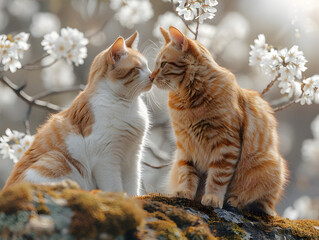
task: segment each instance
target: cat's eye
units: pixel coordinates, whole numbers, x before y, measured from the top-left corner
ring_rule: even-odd
[[[138,66],[136,66],[135,69],[141,70],[142,68]]]
[[[161,68],[162,68],[168,63],[166,62],[162,62],[161,64]]]

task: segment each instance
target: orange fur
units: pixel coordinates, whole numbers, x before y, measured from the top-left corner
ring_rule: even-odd
[[[234,206],[242,208],[252,204],[260,206],[267,214],[275,214],[275,204],[280,197],[287,179],[287,172],[285,160],[281,157],[278,147],[277,123],[272,109],[268,103],[262,99],[257,92],[240,88],[233,74],[228,70],[219,66],[213,59],[209,52],[199,43],[186,37],[175,28],[170,27],[169,32],[160,29],[166,41],[165,45],[158,55],[155,68],[152,75],[154,82],[158,87],[169,90],[169,102],[170,114],[177,141],[177,151],[170,174],[168,189],[174,195],[194,199],[199,188],[200,176],[206,176],[205,190],[202,200],[203,204],[221,208],[226,200]]]
[[[86,177],[89,174],[81,162],[71,157],[68,151],[65,141],[66,137],[71,134],[81,135],[85,137],[89,136],[92,131],[92,126],[95,121],[91,106],[89,101],[96,91],[99,81],[107,79],[111,81],[125,81],[128,86],[134,75],[126,76],[128,72],[135,71],[141,64],[138,60],[142,55],[137,51],[131,48],[131,46],[137,35],[136,31],[126,42],[127,52],[130,57],[125,58],[119,67],[112,67],[114,56],[121,51],[119,44],[123,44],[123,39],[119,38],[111,47],[103,51],[96,56],[91,66],[88,84],[84,91],[77,96],[69,108],[59,113],[50,116],[46,123],[38,129],[33,143],[30,147],[24,154],[15,166],[6,183],[4,189],[19,182],[24,181],[25,175],[27,169],[34,169],[39,175],[48,179],[52,179],[64,177],[72,172],[71,165],[75,168],[82,177]]]

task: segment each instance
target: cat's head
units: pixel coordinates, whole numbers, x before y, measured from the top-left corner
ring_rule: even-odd
[[[190,74],[196,70],[196,66],[200,57],[201,52],[203,51],[209,55],[209,53],[201,44],[196,41],[189,38],[182,33],[176,28],[171,26],[168,31],[162,28],[160,28],[162,34],[164,38],[166,43],[159,53],[156,59],[156,64],[151,76],[151,80],[155,82],[153,83],[160,88],[173,90],[181,87],[187,77],[185,77],[186,74]]]
[[[95,58],[91,66],[90,72],[89,83],[94,87],[106,87],[113,91],[117,95],[124,98],[131,99],[138,96],[142,93],[151,89],[152,85],[150,78],[151,73],[148,67],[146,58],[141,53],[137,51],[137,47],[139,39],[138,33],[136,32],[126,40],[120,37],[107,49],[98,54]]]

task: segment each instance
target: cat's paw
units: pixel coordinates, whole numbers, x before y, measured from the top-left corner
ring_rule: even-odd
[[[231,206],[233,207],[237,207],[238,209],[239,205],[239,201],[237,197],[231,197],[227,199],[227,203]]]
[[[211,194],[204,194],[201,201],[202,205],[216,207],[221,208],[223,207],[223,203],[224,199],[219,197],[219,196]]]
[[[194,192],[187,190],[183,190],[185,191],[177,191],[171,195],[175,196],[174,197],[182,198],[191,199],[189,200],[194,200],[195,196],[196,193],[192,193]]]

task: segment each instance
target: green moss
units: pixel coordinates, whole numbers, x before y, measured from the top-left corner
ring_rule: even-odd
[[[278,216],[274,217],[270,217],[268,221],[266,223],[273,227],[278,227],[288,229],[290,229],[293,235],[304,239],[319,239],[319,230],[313,226],[319,226],[319,220],[308,220],[304,219],[300,220],[289,220],[289,219]]]
[[[10,234],[18,238],[20,233],[14,231],[23,231],[25,224],[29,221],[30,217],[39,214],[49,215],[55,222],[55,232],[53,236],[57,239],[64,234],[71,238],[86,239],[90,238],[95,239],[104,233],[115,239],[145,239],[155,237],[159,239],[186,239],[197,240],[206,239],[210,240],[217,239],[243,239],[248,234],[260,233],[266,236],[273,236],[277,234],[292,233],[296,238],[309,239],[319,239],[319,230],[313,226],[319,226],[319,220],[298,220],[294,221],[280,217],[273,217],[255,214],[247,211],[239,212],[234,208],[230,211],[239,218],[243,217],[243,223],[235,223],[218,217],[213,208],[204,206],[199,203],[185,199],[172,198],[161,195],[150,195],[132,198],[120,193],[107,193],[100,191],[94,191],[90,192],[79,189],[78,185],[67,180],[62,183],[48,185],[18,184],[0,193],[0,237],[4,237]],[[72,235],[68,235],[67,229]]]
[[[200,202],[179,198],[174,197],[170,197],[166,195],[158,194],[151,194],[149,195],[142,196],[138,197],[136,197],[144,202],[148,201],[153,202],[155,201],[168,205],[171,209],[173,205],[174,206],[179,209],[186,208],[191,208],[199,212],[203,212],[209,216],[209,221],[213,221],[212,222],[216,221],[220,222],[221,220],[215,212],[214,212],[212,207],[203,206]],[[192,216],[194,215],[188,214],[186,215],[188,216]]]
[[[157,239],[173,240],[186,239],[180,230],[174,222],[169,220],[155,220],[147,223],[147,226],[156,232],[155,236],[156,236]]]
[[[44,197],[42,193],[41,192],[37,192],[38,202],[37,210],[38,214],[43,214],[50,215],[50,211],[48,207],[45,204]]]
[[[235,236],[231,239],[239,239],[237,240],[243,239],[247,236],[246,232],[237,224],[234,223],[232,227],[232,229],[235,234]]]
[[[188,228],[184,231],[184,233],[187,239],[194,240],[213,240],[218,238],[214,237],[207,226],[202,225],[200,226],[195,226],[197,227],[192,226]]]
[[[0,214],[0,234],[4,229],[8,228],[7,229],[14,233],[22,231],[24,229],[25,225],[29,220],[30,216],[30,212],[26,211],[19,211],[14,214],[6,214],[2,212]]]
[[[106,232],[115,236],[118,235],[123,235],[129,231],[136,230],[137,227],[142,228],[146,214],[142,208],[142,204],[138,201],[125,195],[120,193],[106,193],[100,192],[102,193],[97,194],[101,202],[105,206],[103,211],[105,215],[106,219],[101,225],[102,229],[106,230]]]
[[[34,206],[31,202],[32,198],[32,185],[30,184],[25,183],[21,183],[4,190],[0,193],[0,212],[3,212],[8,214],[12,214],[17,212],[18,211],[30,211],[34,210]]]
[[[129,231],[134,230],[142,224],[145,214],[137,201],[118,193],[106,193],[98,192],[96,194],[81,190],[69,189],[64,189],[61,195],[68,201],[68,205],[74,212],[70,229],[70,232],[77,237],[96,237],[98,232],[105,232],[114,236],[119,236],[123,235]]]

